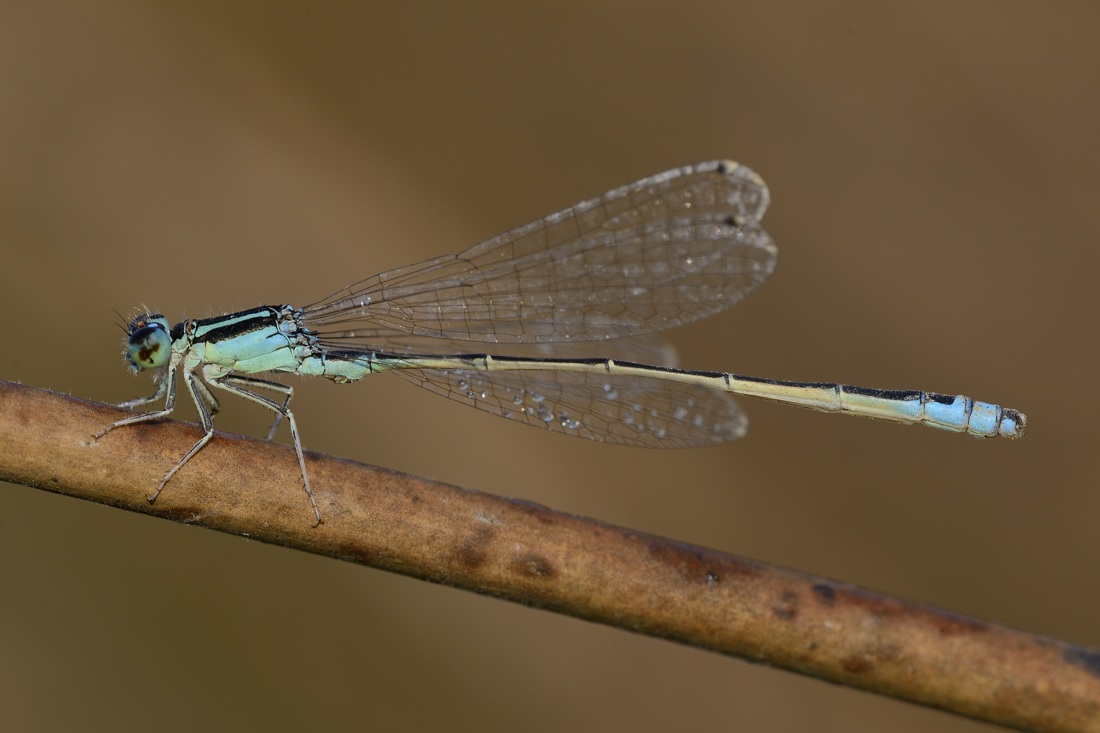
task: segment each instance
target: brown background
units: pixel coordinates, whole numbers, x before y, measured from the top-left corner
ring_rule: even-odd
[[[782,249],[772,282],[731,312],[672,334],[686,366],[764,376],[965,393],[1027,411],[1032,430],[1024,442],[985,441],[744,401],[751,429],[742,443],[696,451],[644,451],[600,446],[516,426],[431,396],[386,376],[352,387],[295,380],[305,446],[811,571],[1073,642],[1100,646],[1100,540],[1095,377],[1100,170],[1100,13],[1092,3],[638,3],[557,3],[535,10],[501,2],[447,10],[434,5],[265,2],[146,4],[6,3],[0,11],[0,376],[108,402],[147,393],[149,381],[127,378],[118,355],[118,315],[146,303],[179,320],[275,302],[306,303],[367,274],[454,250],[613,186],[683,163],[730,156],[761,172],[774,196],[765,224]],[[301,729],[978,731],[982,727],[949,716],[655,640],[390,575],[8,485],[0,495],[0,728],[92,730]],[[218,424],[231,432],[263,432],[268,418],[256,408],[232,403]]]

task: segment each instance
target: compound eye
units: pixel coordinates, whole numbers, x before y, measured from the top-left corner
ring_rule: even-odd
[[[168,331],[167,322],[160,318],[151,321],[146,317],[135,319],[129,326],[129,335],[125,355],[132,371],[136,372],[145,369],[156,369],[168,363],[171,351],[171,338]]]

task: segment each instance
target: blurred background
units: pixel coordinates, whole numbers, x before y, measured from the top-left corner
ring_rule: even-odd
[[[113,403],[151,392],[148,378],[129,378],[120,360],[119,316],[147,304],[177,321],[272,303],[308,304],[361,277],[466,246],[606,189],[680,164],[727,156],[758,170],[774,196],[765,224],[781,248],[780,266],[769,284],[730,312],[670,334],[686,367],[770,377],[961,393],[1026,411],[1032,429],[1023,442],[989,441],[742,400],[751,428],[742,442],[696,451],[648,451],[597,445],[512,424],[436,397],[386,375],[350,387],[296,379],[296,410],[306,447],[817,573],[1073,643],[1100,646],[1100,470],[1094,420],[1100,175],[1100,8],[1090,3],[933,2],[472,4],[240,2],[139,3],[5,3],[0,8],[0,377]],[[981,724],[739,661],[393,575],[5,484],[0,494],[0,723],[5,730],[381,729],[388,730],[529,730],[973,731]],[[262,435],[270,420],[260,408],[227,400],[220,429]]]

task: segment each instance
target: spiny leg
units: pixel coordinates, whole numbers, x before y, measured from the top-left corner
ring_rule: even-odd
[[[93,436],[93,440],[98,440],[112,430],[119,427],[158,419],[169,416],[173,412],[176,394],[175,364],[169,364],[167,371],[155,394],[150,397],[133,400],[119,404],[118,407],[129,408],[154,401],[166,393],[165,407],[161,410],[137,415],[117,421]]]
[[[132,409],[136,407],[156,401],[163,397],[169,388],[170,381],[174,384],[174,373],[170,378],[167,374],[158,385],[156,390],[153,394],[146,397],[132,399],[118,404],[115,406],[125,409]]]
[[[285,417],[288,421],[306,492],[315,514],[316,520],[313,526],[318,526],[322,521],[321,516],[310,485],[304,459],[304,455],[294,416],[286,405],[292,394],[292,388],[282,384],[236,374],[230,374],[209,381],[211,385],[253,401],[275,412],[281,417]],[[287,395],[283,404],[240,386],[243,385],[272,389]]]
[[[247,385],[254,388],[267,389],[283,395],[281,407],[287,409],[293,395],[294,388],[283,383],[240,374],[230,374],[225,377],[225,381],[230,381],[237,385]],[[266,438],[269,442],[273,439],[284,414],[284,410],[276,410],[273,424]]]
[[[185,382],[198,411],[204,434],[192,447],[162,479],[157,488],[148,498],[149,503],[154,502],[170,479],[212,438],[214,433],[212,415],[210,408],[204,399],[204,395],[209,394],[209,390],[193,372],[185,369],[183,374]]]
[[[220,402],[202,379],[195,379],[193,383],[194,387],[200,392],[202,397],[206,402],[209,407],[210,414],[212,419],[217,414],[220,409]]]

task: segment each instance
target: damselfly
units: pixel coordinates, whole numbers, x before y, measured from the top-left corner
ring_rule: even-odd
[[[729,394],[751,395],[813,409],[929,426],[981,437],[1021,437],[1026,417],[1017,411],[967,398],[913,390],[880,390],[828,383],[793,382],[673,368],[667,351],[651,334],[717,313],[748,295],[775,270],[777,247],[759,223],[770,200],[765,182],[748,168],[726,160],[673,169],[615,189],[484,242],[464,252],[392,270],[358,282],[308,307],[266,306],[214,318],[185,320],[172,327],[159,313],[144,313],[130,321],[124,356],[131,371],[154,370],[159,385],[154,395],[122,404],[129,409],[165,397],[164,409],[120,420],[102,431],[164,417],[173,411],[179,371],[197,408],[204,434],[164,477],[148,500],[154,501],[170,479],[213,437],[213,416],[219,406],[211,387],[263,404],[277,415],[267,439],[271,439],[282,417],[287,418],[302,477],[318,524],[322,517],[309,481],[296,421],[289,407],[293,388],[252,375],[271,371],[323,377],[339,383],[353,382],[373,373],[391,371],[438,394],[506,418],[598,441],[648,447],[694,447],[736,439],[746,431],[746,418]]]

